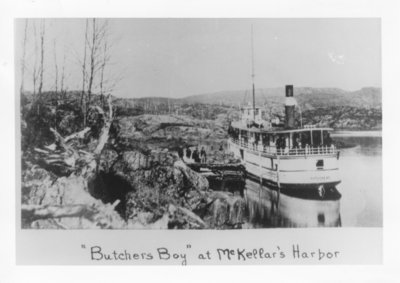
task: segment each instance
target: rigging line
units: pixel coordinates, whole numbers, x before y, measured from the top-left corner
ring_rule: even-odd
[[[248,90],[246,88],[245,92],[242,103],[244,106],[246,103],[247,98],[247,94]]]
[[[251,25],[251,53],[252,59],[251,57],[252,65],[252,94],[253,102],[253,118],[255,121],[255,91],[254,76],[255,78],[254,69],[254,45],[253,40],[254,42],[253,35],[253,25]]]
[[[254,69],[254,44],[253,40],[254,42],[253,29],[253,25],[251,25],[251,56],[252,72],[251,74],[252,78],[252,82],[254,85],[254,76],[255,78]]]

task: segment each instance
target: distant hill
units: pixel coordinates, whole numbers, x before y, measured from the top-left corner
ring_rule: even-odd
[[[349,106],[365,108],[381,108],[381,88],[372,87],[368,87],[355,91],[347,91],[336,88],[322,88],[300,87],[298,88],[294,88],[294,95],[298,102],[305,110],[309,109],[330,107],[339,106]],[[227,91],[189,96],[182,99],[181,100],[187,103],[228,104],[226,105],[234,104],[236,105],[251,101],[251,90],[244,90],[240,91]],[[256,89],[256,101],[258,105],[271,104],[278,104],[282,105],[284,101],[285,91],[283,87],[280,88]]]
[[[378,130],[382,128],[381,89],[370,87],[350,92],[335,88],[313,88],[303,87],[294,89],[294,94],[300,107],[296,107],[296,120],[299,125],[301,117],[304,124],[310,124],[331,127],[337,129],[360,130]],[[230,119],[238,116],[238,104],[242,105],[251,100],[251,91],[227,91],[215,93],[196,95],[180,98],[151,97],[137,98],[125,98],[113,97],[116,116],[135,116],[143,114],[174,114],[190,116],[202,120],[217,120],[224,124]],[[284,103],[285,97],[284,88],[271,88],[267,89],[256,89],[256,101],[264,110],[264,118],[275,117],[284,118]],[[79,91],[69,91],[60,97],[51,92],[43,93],[40,100],[50,108],[57,104],[55,99],[61,99],[64,106],[69,105],[69,110],[80,109],[81,94]],[[25,93],[21,98],[21,109],[30,105],[33,97],[31,93]],[[100,96],[94,94],[92,98],[92,104],[101,105]]]
[[[347,91],[337,88],[321,88],[299,87],[294,89],[294,95],[299,105],[305,110],[310,110],[318,108],[324,108],[346,106],[361,108],[381,108],[381,88],[373,87],[366,87],[356,91]],[[245,104],[250,102],[252,98],[252,94],[251,90],[238,90],[234,91],[226,91],[194,95],[181,98],[151,97],[133,98],[122,98],[114,97],[114,104],[125,107],[135,107],[140,106],[146,108],[152,107],[155,105],[163,105],[166,107],[171,107],[171,105],[192,104],[212,104],[230,106],[236,106]],[[256,89],[256,104],[270,109],[282,108],[285,98],[285,91],[283,87],[277,88]],[[68,91],[68,98],[75,97],[80,98],[80,91]],[[54,97],[52,93],[48,91],[44,96]],[[27,93],[24,95],[30,98],[31,94]],[[96,94],[93,98],[96,99]]]

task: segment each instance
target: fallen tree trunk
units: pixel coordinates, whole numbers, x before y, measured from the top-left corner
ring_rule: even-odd
[[[74,150],[71,146],[67,144],[65,140],[54,128],[50,128],[50,130],[54,135],[56,139],[56,140],[62,148],[66,151],[74,151]]]
[[[89,126],[88,128],[87,126],[86,128],[78,132],[72,134],[64,138],[58,133],[55,129],[51,128],[50,129],[57,139],[61,141],[64,146],[61,146],[65,148],[65,145],[67,145],[67,143],[75,139],[80,138],[78,139],[83,139],[85,136],[90,130]],[[47,146],[43,146],[48,150],[53,151],[55,151],[57,147],[55,143],[52,144]],[[37,149],[35,148],[36,151],[39,151],[43,149]]]
[[[95,204],[91,205],[84,204],[64,205],[45,205],[23,204],[21,206],[21,214],[24,219],[28,219],[31,221],[42,219],[56,218],[67,217],[83,217],[93,221],[95,215],[101,211],[109,215],[121,201],[117,200],[112,204],[108,204],[102,209],[96,206]]]
[[[86,128],[79,132],[75,133],[72,134],[68,136],[64,139],[66,143],[67,142],[68,142],[73,139],[80,138],[80,139],[84,138],[84,137],[90,130],[89,126],[88,128],[87,126]]]
[[[21,214],[24,219],[28,220],[33,221],[41,219],[55,218],[68,217],[84,217],[90,219],[98,212],[94,207],[86,205],[82,205],[76,204],[78,205],[49,206],[31,205],[21,204]]]

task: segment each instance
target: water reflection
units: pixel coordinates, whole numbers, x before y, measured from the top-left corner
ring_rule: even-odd
[[[304,199],[288,196],[284,194],[279,194],[275,191],[270,189],[265,186],[261,187],[253,181],[247,180],[245,196],[247,205],[248,227],[251,228],[290,227],[337,227],[341,226],[340,208],[340,199],[332,200],[314,200]]]
[[[382,215],[382,140],[381,136],[362,136],[358,133],[355,133],[359,135],[342,135],[335,137],[335,140],[340,140],[346,143],[356,144],[356,147],[347,148],[341,150],[341,157],[339,161],[340,172],[342,181],[338,186],[338,189],[343,195],[341,202],[342,225],[348,227],[382,227],[383,218]]]

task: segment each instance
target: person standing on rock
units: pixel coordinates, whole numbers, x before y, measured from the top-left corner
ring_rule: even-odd
[[[207,161],[206,152],[203,146],[200,153],[201,158],[201,162],[204,163],[208,162]]]
[[[200,161],[199,152],[197,147],[193,152],[193,158],[196,163],[199,163]]]
[[[184,148],[180,147],[178,149],[178,155],[180,159],[183,159],[184,155],[183,149]]]
[[[191,158],[191,154],[192,154],[190,147],[187,147],[186,152],[186,156],[189,160]]]

